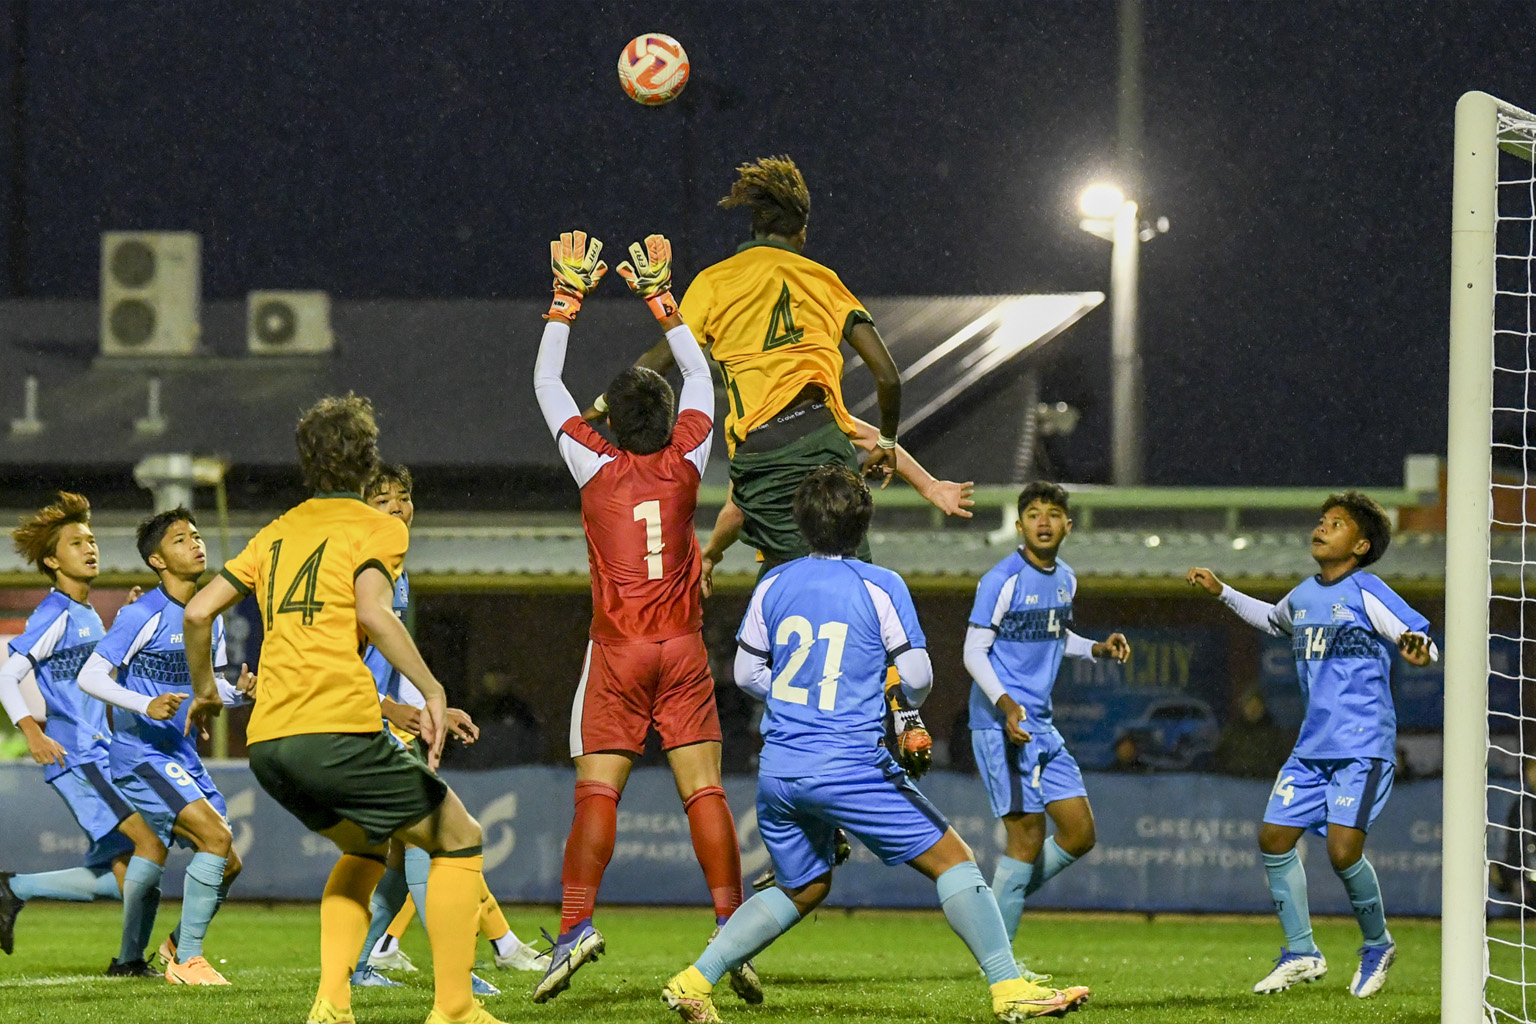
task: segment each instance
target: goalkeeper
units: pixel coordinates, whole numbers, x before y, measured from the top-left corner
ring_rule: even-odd
[[[1080,769],[1052,722],[1051,694],[1063,656],[1092,661],[1106,656],[1125,663],[1132,649],[1123,634],[1115,633],[1097,644],[1072,632],[1072,604],[1078,584],[1072,569],[1057,557],[1059,548],[1071,531],[1068,492],[1058,484],[1040,481],[1025,486],[1017,500],[1020,547],[985,574],[979,584],[964,643],[964,664],[974,680],[970,701],[970,728],[976,762],[987,789],[992,811],[1004,824],[1005,847],[991,882],[1011,941],[1016,935],[1026,899],[1052,877],[1091,850],[1095,843],[1094,821]],[[1056,824],[1056,834],[1046,839],[1046,815]],[[1043,978],[1026,970],[1025,977]]]
[[[880,418],[872,451],[863,467],[866,474],[887,477],[896,470],[901,378],[867,311],[833,271],[803,256],[810,199],[803,176],[789,157],[768,157],[738,168],[738,179],[720,206],[751,210],[752,237],[733,256],[698,273],[677,310],[720,367],[727,395],[725,425],[733,500],[743,515],[742,538],[763,554],[763,570],[809,553],[791,515],[791,497],[809,472],[830,462],[858,470],[857,424],[843,403],[841,342],[846,341],[875,377]],[[675,363],[665,339],[642,356],[637,364],[665,374]],[[583,416],[592,421],[607,411],[607,396],[600,396]],[[859,558],[870,558],[867,541],[860,541]]]
[[[844,466],[826,466],[813,471],[793,495],[793,515],[812,553],[768,571],[754,591],[738,635],[736,684],[766,703],[757,795],[757,826],[772,859],[779,882],[742,905],[694,964],[667,981],[662,998],[687,1021],[718,1021],[712,1001],[713,986],[729,971],[766,947],[817,907],[830,892],[837,827],[844,827],[887,865],[907,863],[935,882],[945,917],[987,974],[995,1017],[1006,1022],[1064,1013],[1087,999],[1088,989],[1052,990],[1020,978],[997,907],[967,845],[879,743],[884,733],[886,665],[895,660],[907,702],[921,704],[932,684],[932,666],[908,588],[896,573],[855,559],[873,513],[870,491],[861,478]]]

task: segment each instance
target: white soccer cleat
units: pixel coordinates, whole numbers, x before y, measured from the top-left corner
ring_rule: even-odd
[[[1298,983],[1309,983],[1323,977],[1327,971],[1327,964],[1321,953],[1297,953],[1283,948],[1271,972],[1254,986],[1253,991],[1257,994],[1274,994],[1285,990]]]
[[[1394,941],[1381,945],[1365,945],[1360,948],[1360,961],[1349,987],[1351,994],[1361,998],[1368,998],[1379,992],[1385,986],[1388,971],[1396,958],[1396,949]]]
[[[377,970],[392,971],[415,972],[419,970],[400,947],[397,946],[387,954],[370,954],[367,964]]]
[[[496,968],[503,970],[536,971],[543,972],[547,971],[551,963],[549,953],[541,953],[532,945],[520,942],[514,951],[506,956],[494,954],[494,963]]]

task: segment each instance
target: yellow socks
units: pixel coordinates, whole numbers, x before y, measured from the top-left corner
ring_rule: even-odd
[[[350,1010],[350,978],[368,931],[370,916],[369,900],[385,869],[382,859],[345,854],[338,860],[329,877],[321,902],[321,973],[318,995],[340,1011]]]
[[[498,902],[489,889],[482,873],[480,880],[480,910],[479,923],[480,933],[493,942],[507,935],[510,929]]]
[[[393,936],[397,941],[402,938],[416,912],[413,898],[408,895],[400,910],[387,928],[387,934]]]
[[[431,859],[425,920],[433,955],[436,1009],[451,1021],[468,1017],[475,1007],[471,987],[471,977],[477,940],[481,897],[484,881],[481,875],[483,860],[478,847],[473,847],[471,856],[437,855]],[[366,896],[364,928],[366,932]]]

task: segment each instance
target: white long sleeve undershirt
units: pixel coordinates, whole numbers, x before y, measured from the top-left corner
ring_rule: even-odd
[[[903,693],[910,707],[919,708],[931,692],[933,673],[931,661],[925,648],[910,648],[897,655],[894,660]],[[734,675],[737,686],[759,700],[766,701],[769,696],[773,673],[767,659],[757,652],[738,646],[734,664]]]
[[[21,689],[20,683],[31,669],[31,661],[24,654],[11,654],[0,668],[0,703],[13,725],[18,723],[24,718],[34,717]]]
[[[123,687],[115,680],[115,669],[106,658],[93,653],[81,670],[77,680],[82,692],[110,705],[147,716],[152,697]],[[246,699],[236,686],[217,674],[215,680],[223,704],[227,707],[236,707],[245,703]]]
[[[967,629],[963,647],[963,663],[972,678],[987,696],[990,702],[995,706],[1007,690],[990,662],[989,654],[996,637],[995,631],[989,627],[970,625]],[[1093,651],[1094,641],[1067,630],[1064,655],[1078,660],[1096,661]]]

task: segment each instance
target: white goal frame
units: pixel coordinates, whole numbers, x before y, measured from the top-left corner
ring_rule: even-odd
[[[1442,873],[1442,1023],[1479,1024],[1485,1021],[1488,968],[1487,762],[1488,758],[1489,605],[1492,594],[1491,553],[1492,420],[1500,115],[1536,123],[1536,116],[1486,94],[1469,91],[1456,106],[1451,267],[1445,626],[1445,681]]]

